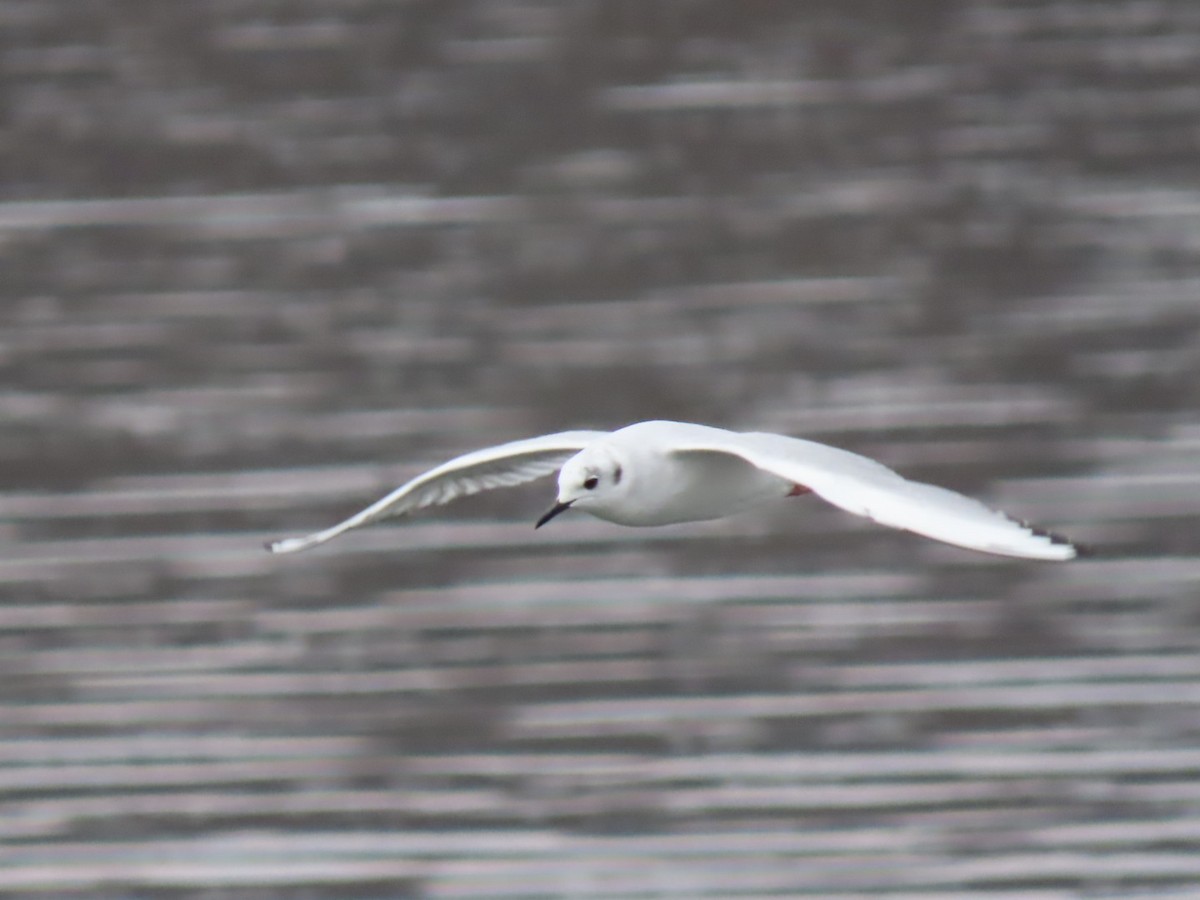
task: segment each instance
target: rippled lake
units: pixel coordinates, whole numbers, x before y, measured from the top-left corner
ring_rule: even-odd
[[[0,879],[11,897],[198,898],[1028,898],[1190,896],[1200,885],[1200,475],[1200,183],[1197,179],[1200,6],[1127,0],[879,4],[549,2],[545,0],[156,4],[17,0],[0,11],[7,41],[0,198]],[[432,464],[482,445],[567,428],[610,428],[652,417],[803,435],[874,456],[909,475],[965,491],[1096,547],[1095,558],[1059,565],[985,557],[880,528],[806,498],[719,522],[642,531],[566,515],[534,534],[554,487],[548,480],[347,535],[307,555],[270,557],[262,540],[331,524]]]

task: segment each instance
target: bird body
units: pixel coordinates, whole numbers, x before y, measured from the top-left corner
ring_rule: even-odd
[[[698,424],[652,421],[637,423],[605,435],[564,464],[559,479],[561,501],[563,485],[584,484],[588,477],[599,477],[597,488],[584,489],[572,504],[603,520],[622,525],[648,527],[714,519],[754,508],[776,498],[785,497],[795,485],[787,479],[744,462],[738,457],[721,453],[685,455],[677,452],[677,439],[686,434],[694,441],[714,441],[732,433]]]
[[[872,459],[825,444],[776,434],[757,432],[742,433],[691,423],[647,420],[611,432],[571,431],[512,442],[462,455],[415,478],[353,516],[325,530],[268,544],[273,553],[295,552],[324,542],[350,529],[485,490],[529,481],[559,471],[556,504],[538,521],[537,528],[571,507],[623,526],[654,526],[717,518],[760,506],[779,498],[811,492],[843,510],[957,546],[1005,556],[1050,560],[1074,559],[1078,551],[1067,539],[1026,525],[961,494],[933,485],[911,481]]]

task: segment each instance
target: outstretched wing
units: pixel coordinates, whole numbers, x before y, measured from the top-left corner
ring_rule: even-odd
[[[807,488],[831,504],[884,525],[902,529],[957,546],[1007,556],[1064,561],[1075,557],[1078,549],[1063,537],[1030,527],[971,498],[938,486],[907,480],[889,468],[866,457],[820,443],[768,433],[730,434],[728,438],[717,437],[679,447],[675,452],[680,455],[718,453],[736,456],[760,469]]]
[[[331,527],[308,535],[267,543],[266,548],[274,553],[292,553],[323,543],[351,529],[434,505],[441,505],[460,497],[495,488],[517,485],[554,473],[568,459],[582,449],[608,433],[593,431],[571,431],[516,441],[464,454],[418,476],[354,515]]]

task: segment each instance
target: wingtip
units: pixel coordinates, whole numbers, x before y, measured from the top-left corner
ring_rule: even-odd
[[[1061,548],[1061,555],[1054,555],[1051,559],[1065,561],[1077,558],[1084,558],[1094,556],[1096,551],[1090,546],[1078,543],[1059,533],[1031,525],[1026,522],[1022,523],[1032,535],[1045,539],[1051,547]]]

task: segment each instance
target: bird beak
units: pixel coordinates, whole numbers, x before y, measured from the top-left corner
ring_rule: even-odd
[[[558,502],[539,519],[535,525],[535,529],[540,528],[552,519],[569,508],[574,501],[562,502]]]

